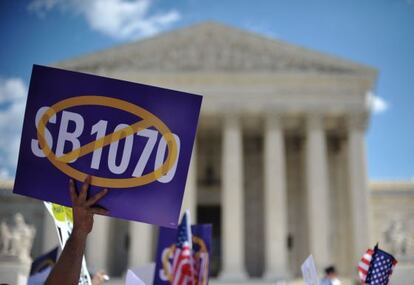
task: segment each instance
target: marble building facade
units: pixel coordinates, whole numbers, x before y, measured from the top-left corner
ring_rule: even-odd
[[[389,203],[378,191],[369,191],[365,158],[364,136],[369,120],[367,93],[374,89],[377,73],[373,68],[215,23],[204,23],[59,63],[58,67],[169,88],[204,95],[201,117],[184,199],[183,208],[190,208],[195,221],[214,224],[212,274],[222,280],[235,281],[256,277],[271,280],[296,278],[300,275],[300,265],[311,252],[319,267],[335,264],[343,276],[354,275],[356,261],[378,235],[383,235],[377,221],[382,212],[378,209]],[[115,275],[120,275],[126,268],[146,263],[153,259],[157,232],[154,226],[98,217],[87,247],[88,262],[96,269],[103,268]],[[41,241],[35,241],[35,249],[39,252],[57,243],[51,220],[44,218],[39,226],[43,228]],[[404,195],[411,195],[414,185],[410,185]],[[413,216],[408,207],[403,219]],[[402,227],[397,224],[390,231]]]

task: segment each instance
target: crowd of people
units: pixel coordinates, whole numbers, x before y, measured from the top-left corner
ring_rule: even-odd
[[[69,187],[70,195],[72,203],[73,215],[73,231],[64,248],[59,258],[50,273],[44,285],[73,285],[77,284],[80,277],[82,262],[82,258],[84,254],[88,234],[92,231],[94,219],[93,218],[94,214],[106,215],[108,210],[96,205],[107,193],[107,188],[88,198],[88,191],[91,179],[88,175],[78,192],[77,186],[74,180],[70,178]],[[319,285],[340,285],[335,267],[331,266],[325,269],[325,276]],[[92,278],[93,285],[102,284],[105,280],[105,273],[99,270]]]

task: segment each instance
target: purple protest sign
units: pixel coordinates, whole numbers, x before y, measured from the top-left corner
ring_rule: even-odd
[[[207,285],[209,278],[209,259],[211,252],[211,240],[212,228],[210,224],[191,225],[193,248],[193,255],[196,274],[196,285]],[[156,255],[156,265],[153,285],[170,285],[174,248],[175,244],[177,241],[177,229],[161,228],[159,232],[157,252]]]
[[[92,176],[91,196],[103,187],[109,189],[109,193],[99,204],[109,210],[109,216],[138,221],[174,228],[177,226],[202,100],[201,96],[150,86],[81,73],[34,65],[30,85],[26,108],[16,176],[14,189],[15,193],[71,207],[68,185],[69,176],[78,181],[83,181],[87,174]]]

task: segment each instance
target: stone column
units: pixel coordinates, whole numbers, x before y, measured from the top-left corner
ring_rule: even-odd
[[[45,253],[58,246],[60,247],[56,227],[53,219],[46,208],[47,207],[44,207],[43,230],[43,237],[42,252]]]
[[[246,275],[244,261],[244,252],[245,248],[244,241],[244,200],[243,185],[242,132],[239,118],[230,115],[224,118],[224,122],[222,138],[222,150],[223,154],[222,161],[222,244],[222,270],[220,276],[221,280],[234,281],[239,281],[245,279]]]
[[[327,163],[327,155],[326,140],[322,117],[318,115],[312,115],[306,118],[306,169],[307,201],[309,240],[309,249],[315,260],[319,268],[323,268],[329,265],[330,261],[329,252],[329,231],[328,188]]]
[[[106,271],[108,270],[108,259],[111,258],[108,254],[109,244],[108,239],[109,235],[110,219],[111,218],[98,215],[94,215],[94,224],[93,229],[89,236],[88,235],[86,254],[86,258],[88,263],[88,267],[92,270],[100,270],[102,269]]]
[[[365,116],[352,115],[348,119],[348,150],[347,154],[348,158],[348,168],[350,197],[351,207],[350,211],[351,215],[351,222],[353,235],[352,236],[354,247],[354,251],[352,255],[353,261],[357,262],[368,247],[369,239],[369,219],[368,186],[366,170],[365,153],[364,136],[366,120]]]
[[[152,226],[148,224],[136,222],[130,222],[129,225],[130,243],[129,254],[128,267],[131,268],[144,265],[152,262],[152,249],[153,243]]]
[[[287,206],[286,185],[285,156],[284,135],[279,116],[273,115],[269,115],[266,119],[265,125],[264,146],[264,185],[265,189],[264,198],[265,238],[265,272],[264,277],[268,280],[280,280],[288,278],[287,250]]]
[[[197,219],[197,170],[196,172],[197,166],[197,148],[194,144],[188,175],[184,194],[183,201],[181,209],[181,217],[186,209],[190,209],[191,217],[191,222],[196,225]]]

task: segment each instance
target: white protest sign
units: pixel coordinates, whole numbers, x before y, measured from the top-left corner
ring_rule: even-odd
[[[319,280],[315,264],[315,263],[313,258],[311,254],[304,262],[301,267],[301,270],[303,275],[303,279],[304,279],[306,285],[319,285]]]
[[[30,276],[29,276],[27,285],[44,285],[45,282],[49,275],[51,271],[51,267],[49,267],[45,269]]]
[[[147,285],[130,269],[128,269],[126,277],[126,280],[125,285]]]
[[[145,265],[134,268],[133,271],[140,279],[144,281],[144,283],[149,285],[153,284],[154,277],[155,273],[155,266],[156,266],[155,262],[153,262]]]
[[[52,203],[48,202],[44,202],[45,206],[52,217],[55,223],[59,241],[62,249],[63,249],[67,241],[71,234],[73,227],[73,221],[72,210],[71,208]],[[82,261],[81,273],[80,274],[79,285],[92,285],[92,284],[86,263],[85,256],[83,256]]]

